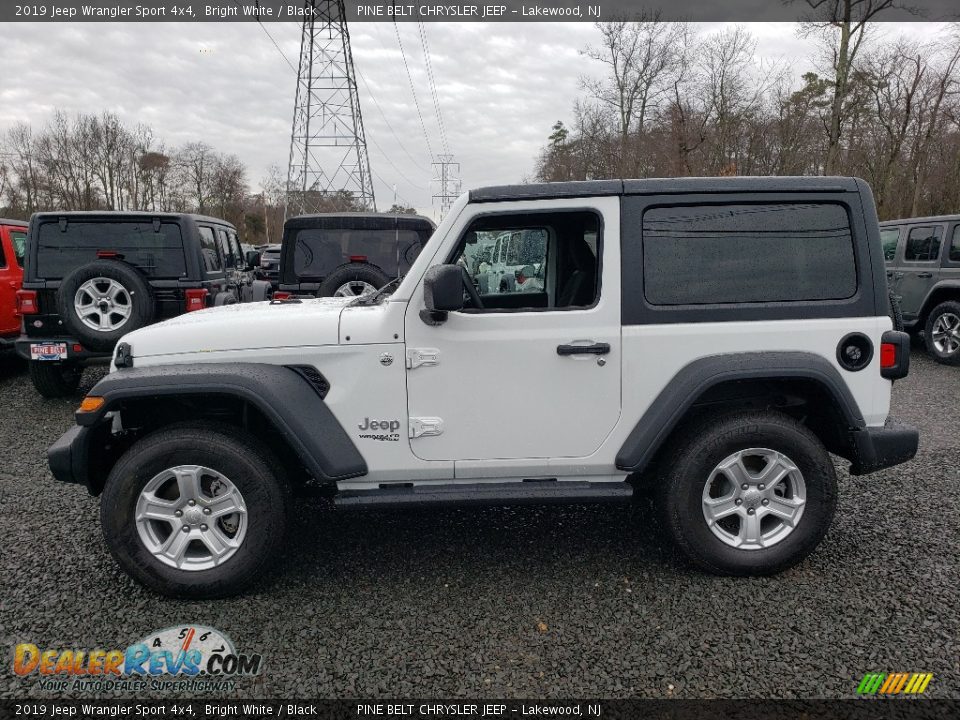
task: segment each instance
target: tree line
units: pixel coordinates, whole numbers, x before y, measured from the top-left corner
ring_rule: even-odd
[[[866,179],[873,188],[881,219],[960,211],[960,29],[956,26],[922,41],[890,36],[873,20],[893,2],[874,0],[857,15],[858,0],[831,0],[829,16],[797,26],[810,48],[810,71],[799,77],[786,63],[758,64],[755,59],[756,39],[742,26],[706,33],[691,24],[662,21],[657,15],[597,24],[601,41],[581,52],[604,66],[603,78],[581,78],[582,96],[575,100],[570,127],[558,120],[538,159],[534,176],[541,181],[642,177],[751,175],[854,175]]]
[[[169,147],[146,125],[127,126],[112,112],[70,114],[57,110],[46,125],[38,130],[26,123],[18,123],[0,137],[0,216],[27,219],[35,212],[65,210],[139,210],[165,212],[194,212],[223,218],[237,227],[245,243],[279,242],[284,218],[286,179],[279,166],[272,166],[260,184],[260,192],[250,192],[245,164],[235,155],[221,152],[203,141],[190,142],[178,147]],[[314,198],[314,205],[319,212],[361,210],[349,192]],[[412,208],[394,207],[393,212],[414,212]]]

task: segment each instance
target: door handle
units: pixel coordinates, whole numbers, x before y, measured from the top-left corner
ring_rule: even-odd
[[[917,274],[918,279],[919,278],[932,278],[934,273],[930,272],[922,272]]]
[[[611,350],[609,343],[596,343],[591,345],[576,345],[570,344],[557,346],[557,355],[564,356],[579,354],[588,354],[601,355],[608,354]]]

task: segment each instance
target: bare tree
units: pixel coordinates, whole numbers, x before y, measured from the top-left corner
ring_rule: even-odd
[[[636,22],[620,20],[595,24],[602,37],[600,46],[586,48],[582,53],[608,67],[608,75],[602,79],[581,78],[582,85],[596,100],[612,109],[616,114],[622,150],[627,150],[629,136],[632,130],[642,131],[650,113],[670,89],[670,75],[675,69],[677,44],[685,32],[683,23],[661,21],[659,13],[645,13]],[[623,151],[624,164],[628,160]]]
[[[826,128],[828,138],[827,153],[824,169],[825,174],[835,174],[839,171],[841,160],[841,139],[850,96],[850,81],[859,55],[867,36],[871,21],[884,12],[896,7],[895,0],[805,0],[815,12],[814,18],[802,26],[801,33],[805,35],[818,34],[823,41],[832,73],[832,95]]]
[[[214,161],[214,156],[213,148],[204,142],[192,142],[184,146],[176,155],[175,163],[186,191],[187,196],[191,198],[198,212],[203,213],[207,212],[207,204]]]

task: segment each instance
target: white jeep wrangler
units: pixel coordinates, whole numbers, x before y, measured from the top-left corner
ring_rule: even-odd
[[[857,178],[757,178],[617,180],[485,188],[460,197],[397,289],[355,299],[299,299],[207,309],[133,332],[117,344],[111,373],[93,388],[76,414],[77,424],[49,449],[50,467],[58,480],[82,483],[101,499],[103,533],[115,558],[134,578],[163,593],[200,598],[240,592],[259,577],[284,539],[290,493],[307,481],[325,483],[340,506],[629,500],[639,482],[654,488],[665,531],[694,563],[711,572],[740,575],[775,573],[798,562],[815,548],[829,527],[837,493],[832,453],[848,460],[852,474],[863,474],[910,460],[917,450],[918,432],[888,419],[892,380],[906,376],[909,360],[908,335],[891,329],[883,255],[871,191]],[[480,294],[460,258],[479,233],[526,230],[544,232],[541,291]]]

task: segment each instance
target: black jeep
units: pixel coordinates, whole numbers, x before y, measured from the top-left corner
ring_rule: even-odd
[[[426,217],[416,215],[363,213],[331,213],[299,216],[287,220],[284,227],[280,267],[280,290],[288,293],[348,297],[371,293],[392,280],[405,274],[435,229],[434,223]]]
[[[243,255],[235,227],[221,219],[187,214],[132,212],[50,212],[34,214],[29,224],[23,287],[20,292],[24,331],[16,343],[17,352],[29,362],[32,383],[44,397],[60,397],[76,390],[85,363],[109,358],[118,339],[137,328],[196,309],[268,298],[269,282],[253,281],[251,269]]]

